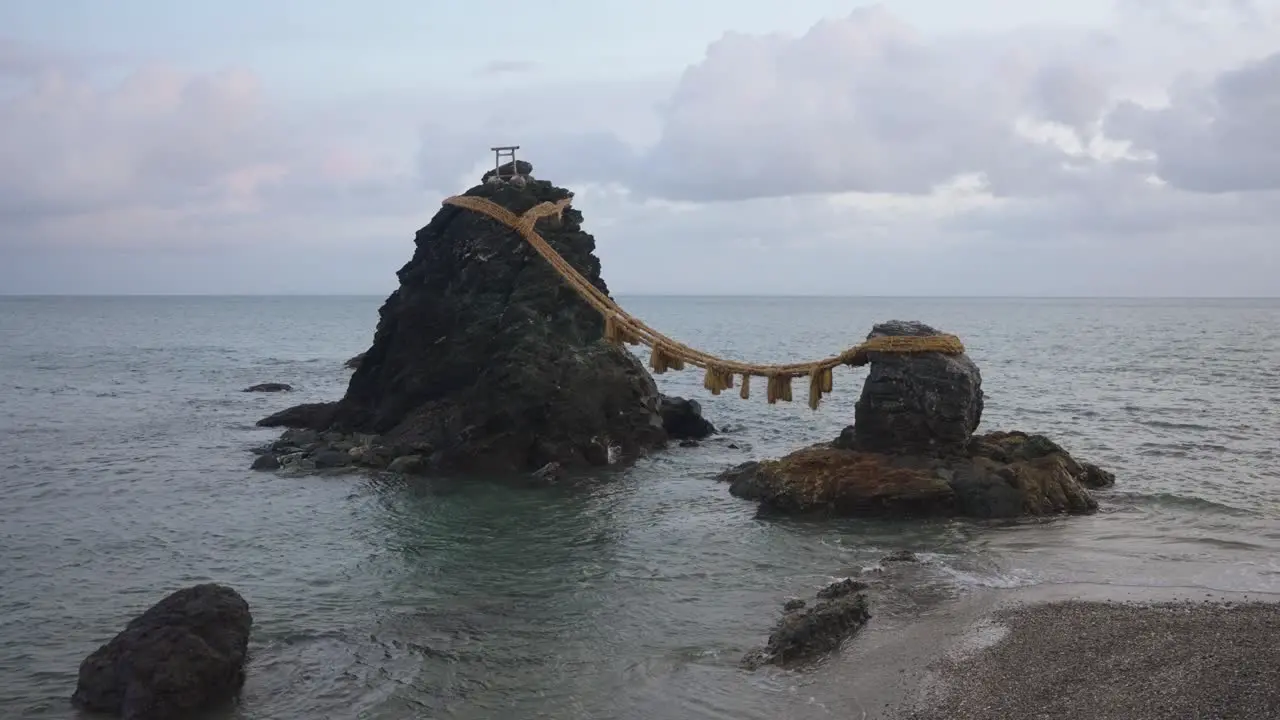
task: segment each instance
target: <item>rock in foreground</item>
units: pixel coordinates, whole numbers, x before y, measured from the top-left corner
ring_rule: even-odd
[[[174,592],[128,624],[121,633],[86,658],[80,666],[78,684],[71,701],[86,710],[119,716],[127,720],[170,720],[188,717],[204,708],[233,697],[242,686],[252,620],[247,602],[232,588],[215,584],[203,584]]]
[[[417,235],[415,256],[399,271],[400,287],[384,302],[374,340],[353,374],[346,394],[336,405],[292,409],[260,423],[351,435],[368,434],[398,455],[420,457],[428,470],[465,473],[530,472],[554,462],[567,469],[626,461],[666,443],[656,385],[636,356],[603,339],[604,322],[514,230],[478,212],[447,205]],[[592,236],[581,230],[582,214],[569,207],[560,218],[543,218],[535,229],[571,264],[598,288],[606,292]],[[473,187],[465,194],[488,199],[518,215],[543,202],[556,202],[572,196],[567,190],[526,176],[531,167],[521,166],[521,183],[497,180]]]
[[[1016,432],[995,432],[973,437],[963,450],[941,455],[891,454],[851,449],[840,441],[807,447],[775,460],[746,463],[723,473],[720,478],[731,483],[730,492],[740,498],[758,501],[763,509],[787,513],[826,512],[834,515],[957,516],[992,518],[1093,512],[1098,505],[1086,488],[1109,485],[1115,478],[1097,467],[1072,458],[1065,450],[1043,436]]]
[[[813,606],[801,600],[792,600],[784,605],[784,613],[769,638],[766,647],[748,653],[741,662],[744,668],[755,669],[767,664],[786,665],[837,649],[844,639],[862,627],[870,618],[864,584],[848,579],[827,586],[818,592]]]

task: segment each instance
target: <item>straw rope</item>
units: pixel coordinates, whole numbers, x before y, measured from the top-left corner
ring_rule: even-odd
[[[750,377],[765,377],[767,401],[771,404],[792,400],[792,378],[809,377],[809,408],[817,409],[823,395],[832,392],[832,369],[841,364],[860,366],[870,361],[870,353],[897,353],[934,352],[954,355],[966,351],[959,337],[947,334],[924,336],[887,336],[875,337],[833,356],[807,362],[780,364],[756,364],[721,358],[685,345],[661,333],[628,313],[611,298],[585,278],[534,230],[538,220],[549,217],[559,218],[572,201],[572,196],[555,203],[543,202],[520,216],[485,198],[464,195],[445,198],[443,204],[478,212],[513,229],[541,255],[578,294],[605,318],[605,339],[615,343],[641,344],[651,348],[650,366],[657,375],[669,369],[681,370],[690,365],[704,369],[704,387],[714,394],[734,387],[735,376],[741,376],[740,397],[748,399]]]

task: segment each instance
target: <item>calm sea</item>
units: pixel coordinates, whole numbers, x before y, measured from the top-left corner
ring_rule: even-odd
[[[250,448],[275,436],[253,421],[292,403],[337,399],[349,378],[341,363],[370,343],[380,298],[0,298],[0,718],[67,718],[79,660],[139,612],[176,587],[211,580],[232,584],[249,599],[255,618],[249,679],[240,705],[219,717],[265,718],[857,718],[869,703],[853,680],[866,675],[855,654],[859,643],[892,644],[896,630],[991,589],[1060,585],[1280,592],[1280,301],[1092,300],[624,298],[625,305],[656,326],[714,352],[754,360],[792,360],[827,354],[857,341],[879,320],[917,319],[961,335],[983,372],[988,401],[983,427],[1044,432],[1119,476],[1096,516],[1016,523],[762,520],[709,477],[723,467],[832,437],[849,422],[865,370],[837,371],[836,391],[820,410],[705,395],[695,372],[660,376],[664,391],[696,397],[725,434],[700,448],[674,449],[585,488],[517,489],[481,483],[388,481],[359,476],[281,476],[249,472]],[[871,566],[897,548],[921,552],[925,564],[877,600],[876,616],[851,649],[803,672],[740,671],[741,654],[764,640],[782,600]],[[244,386],[267,381],[291,382],[298,390],[286,397],[241,393]]]

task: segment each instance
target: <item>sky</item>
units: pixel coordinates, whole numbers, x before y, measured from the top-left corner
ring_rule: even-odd
[[[537,3],[400,0],[179,3],[168,0],[6,0],[0,4],[0,294],[387,294],[413,251],[413,237],[450,195],[467,190],[493,162],[491,145],[518,144],[538,177],[572,189],[614,294],[1046,296],[1280,296],[1280,0],[883,0],[541,0]]]

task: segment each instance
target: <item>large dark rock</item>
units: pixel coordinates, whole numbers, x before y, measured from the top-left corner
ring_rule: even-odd
[[[716,433],[715,427],[702,416],[700,404],[695,401],[673,396],[661,396],[660,411],[664,428],[670,438],[684,440],[699,440]]]
[[[121,633],[86,658],[81,665],[73,703],[86,710],[120,716],[128,720],[171,720],[188,717],[206,707],[234,697],[242,685],[252,620],[247,602],[232,588],[215,584],[203,584],[174,592],[128,624]]]
[[[626,350],[603,340],[603,321],[522,238],[506,226],[474,211],[445,205],[416,236],[414,257],[398,272],[400,284],[383,305],[373,344],[352,376],[346,394],[331,412],[321,407],[273,416],[271,424],[380,436],[380,442],[404,454],[420,454],[434,470],[469,473],[530,472],[555,461],[565,468],[604,465],[616,459],[626,461],[666,443],[656,386],[641,363]],[[582,214],[569,207],[560,218],[543,218],[536,229],[561,255],[599,289],[606,292],[592,236],[581,230]],[[529,179],[522,183],[499,182],[478,185],[465,193],[490,200],[519,215],[543,202],[557,202],[572,194],[548,182]]]
[[[855,408],[853,439],[855,449],[882,452],[933,452],[962,447],[979,425],[983,408],[983,397],[981,375],[976,365],[964,354],[952,356],[939,353],[873,353],[868,353],[870,370]],[[939,334],[938,330],[918,322],[890,321],[874,326],[868,337],[889,336],[921,336]]]

